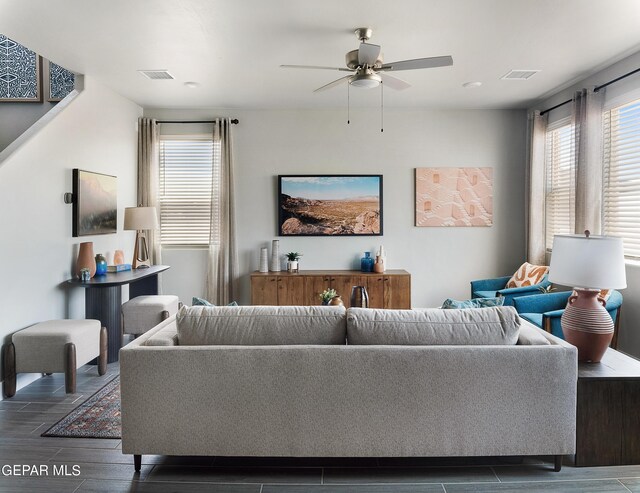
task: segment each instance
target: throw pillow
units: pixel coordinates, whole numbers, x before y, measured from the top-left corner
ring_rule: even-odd
[[[192,306],[207,306],[212,307],[217,305],[213,304],[202,298],[197,297],[193,297],[192,300]],[[233,301],[226,305],[227,306],[239,306],[237,302]]]
[[[497,297],[495,298],[475,298],[473,299],[460,301],[452,299],[446,299],[443,304],[441,308],[444,309],[457,309],[478,308],[482,308],[498,306],[504,306],[504,297]]]
[[[540,266],[524,262],[509,280],[506,285],[506,288],[513,288],[531,286],[540,283],[547,274],[549,267],[547,266]]]

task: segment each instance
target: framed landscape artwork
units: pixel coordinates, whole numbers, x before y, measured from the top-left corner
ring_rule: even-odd
[[[113,176],[90,172],[77,169],[73,169],[73,237],[117,233],[117,178]]]
[[[278,175],[279,236],[380,236],[383,231],[383,200],[382,175]]]
[[[493,201],[492,179],[493,169],[489,167],[471,167],[467,168],[455,167],[441,167],[437,168],[415,168],[415,225],[419,227],[436,227],[441,226],[448,227],[471,226],[487,227],[492,225]]]

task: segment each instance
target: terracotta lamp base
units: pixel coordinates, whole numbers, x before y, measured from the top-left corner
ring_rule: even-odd
[[[600,362],[612,340],[614,331],[614,323],[605,307],[606,301],[598,298],[599,290],[582,289],[576,288],[575,290],[578,294],[570,297],[566,308],[561,318],[561,324],[565,340],[578,348],[578,362]]]

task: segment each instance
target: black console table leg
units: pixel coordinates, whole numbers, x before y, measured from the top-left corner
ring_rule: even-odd
[[[102,326],[107,327],[108,337],[108,346],[107,363],[117,362],[119,350],[122,346],[121,319],[121,308],[122,298],[120,284],[115,286],[97,287],[85,290],[85,315],[87,319],[96,319],[101,321]]]

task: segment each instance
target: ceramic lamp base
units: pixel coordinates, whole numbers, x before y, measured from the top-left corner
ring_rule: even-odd
[[[606,302],[598,298],[599,290],[580,289],[576,288],[577,296],[573,295],[569,299],[567,306],[561,318],[561,324],[565,340],[578,348],[578,361],[583,362],[600,362],[613,337],[614,329],[614,322],[605,308]]]

